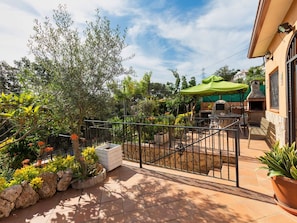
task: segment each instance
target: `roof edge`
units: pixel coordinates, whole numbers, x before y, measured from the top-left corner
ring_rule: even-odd
[[[253,30],[250,42],[250,45],[248,53],[248,58],[257,58],[252,56],[253,53],[260,34],[261,28],[264,22],[265,18],[263,15],[264,15],[267,13],[271,0],[259,0],[259,2],[255,20],[254,23]],[[256,56],[259,57],[261,56]]]

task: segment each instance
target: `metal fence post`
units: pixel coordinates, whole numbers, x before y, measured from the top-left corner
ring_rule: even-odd
[[[239,164],[238,160],[239,154],[239,131],[238,128],[236,132],[235,130],[235,157],[236,161],[235,159],[236,167],[236,187],[239,187]]]
[[[139,160],[140,168],[142,168],[142,155],[141,140],[141,126],[138,124],[137,124],[138,138],[139,153]]]

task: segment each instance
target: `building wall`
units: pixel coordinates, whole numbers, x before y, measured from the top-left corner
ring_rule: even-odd
[[[281,143],[279,144],[284,145],[287,141],[287,130],[286,132],[287,126],[287,120],[286,118],[281,116],[274,112],[268,111],[267,110],[265,115],[267,120],[268,120],[273,123],[274,123],[275,127],[275,129],[276,139]]]
[[[265,66],[266,74],[265,79],[266,77],[266,118],[270,121],[274,123],[276,127],[276,134],[277,140],[279,140],[281,144],[287,143],[287,87],[286,58],[288,47],[294,34],[295,30],[290,33],[276,33],[274,39],[269,47],[269,51],[273,54],[273,60],[266,60]],[[278,70],[279,80],[279,109],[272,109],[270,103],[270,75],[276,70]],[[291,6],[286,17],[284,18],[283,22],[288,22],[297,28],[297,1],[294,1]],[[277,26],[275,31],[277,32]]]

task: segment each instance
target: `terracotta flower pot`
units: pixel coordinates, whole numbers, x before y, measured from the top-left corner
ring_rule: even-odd
[[[271,180],[276,199],[276,202],[283,208],[295,215],[297,215],[297,180],[296,180],[281,176],[275,176],[277,177],[272,177]]]

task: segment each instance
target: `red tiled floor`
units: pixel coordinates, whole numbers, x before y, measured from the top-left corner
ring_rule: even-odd
[[[259,169],[260,165],[257,159],[268,147],[264,141],[251,140],[251,147],[247,150],[247,140],[243,138],[240,142],[241,154],[239,161],[239,188],[235,187],[235,183],[192,174],[149,166],[140,169],[137,164],[124,161],[122,166],[108,173],[106,181],[94,187],[82,190],[69,189],[65,192],[60,192],[51,198],[39,201],[36,205],[23,209],[13,211],[8,218],[3,218],[0,222],[11,223],[33,222],[42,223],[55,223],[86,222],[90,223],[107,222],[123,223],[140,222],[168,222],[177,223],[182,222],[189,223],[193,222],[246,223],[252,222],[261,223],[270,223],[283,222],[290,223],[297,222],[297,217],[286,212],[274,203],[271,185],[265,170]]]

